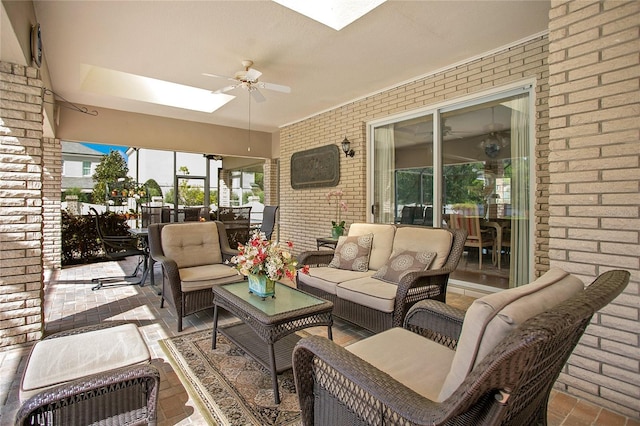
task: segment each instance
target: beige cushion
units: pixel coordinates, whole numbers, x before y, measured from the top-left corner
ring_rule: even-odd
[[[23,374],[19,396],[22,402],[37,393],[54,386],[86,376],[150,361],[150,355],[147,347],[135,323],[118,326],[84,333],[44,340],[37,343],[33,347]]]
[[[336,287],[339,283],[355,279],[373,276],[374,271],[361,272],[325,267],[316,267],[310,269],[308,274],[298,274],[298,280],[305,284],[323,291],[330,294],[336,294]]]
[[[372,233],[356,236],[341,236],[338,241],[333,259],[328,266],[334,268],[364,272],[368,271],[369,260],[373,238]]]
[[[211,264],[209,265],[197,266],[179,269],[179,273],[181,280],[181,288],[183,292],[195,291],[205,288],[210,288],[214,285],[242,281],[243,277],[239,274],[237,270],[224,264]]]
[[[511,332],[528,319],[552,308],[562,302],[577,294],[584,289],[583,283],[577,278],[560,269],[554,268],[530,284],[495,293],[476,300],[466,312],[460,337],[451,370],[448,375],[440,396],[441,401],[448,398],[462,382],[468,373],[501,341]]]
[[[440,402],[438,398],[445,377],[450,368],[454,355],[454,351],[429,339],[423,337],[417,334],[401,328],[393,328],[357,342],[346,347],[346,349],[416,392],[430,400]]]
[[[427,269],[433,261],[436,255],[436,252],[425,252],[403,251],[393,255],[382,268],[379,269],[372,277],[386,282],[398,284],[404,276],[412,272],[421,272]]]
[[[376,270],[386,263],[391,255],[396,228],[394,225],[388,224],[362,223],[355,223],[349,226],[348,236],[355,236],[364,235],[370,233],[374,234],[374,237],[369,260],[369,269]]]
[[[222,255],[220,247],[217,225],[212,221],[207,222],[198,222],[174,224],[165,225],[161,231],[162,250],[165,256],[175,261],[179,269],[210,264],[222,263]]]
[[[336,288],[336,295],[340,298],[387,313],[393,312],[395,307],[395,299],[398,288],[396,284],[392,284],[370,277],[366,277],[357,279],[345,281],[339,284]]]
[[[453,234],[447,230],[425,227],[398,227],[393,242],[393,253],[398,253],[402,251],[413,251],[436,252],[436,258],[428,269],[440,269],[445,264],[450,251],[453,240]]]

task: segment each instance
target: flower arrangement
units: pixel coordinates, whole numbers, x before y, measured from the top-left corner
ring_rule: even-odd
[[[268,279],[276,281],[281,279],[285,276],[290,279],[295,279],[297,261],[291,254],[289,250],[293,247],[293,242],[287,242],[285,247],[279,243],[273,243],[269,240],[267,240],[264,234],[256,230],[252,235],[249,242],[245,245],[239,244],[238,247],[239,253],[235,256],[230,261],[239,272],[244,276],[255,275],[265,275]],[[308,275],[309,266],[305,265],[300,271]]]
[[[336,211],[336,220],[331,222],[332,224],[332,235],[335,237],[342,235],[344,233],[345,221],[341,219],[341,212],[348,212],[348,207],[346,201],[343,200],[344,193],[341,189],[337,189],[329,192],[326,196],[327,201],[331,207],[332,206],[335,205]]]

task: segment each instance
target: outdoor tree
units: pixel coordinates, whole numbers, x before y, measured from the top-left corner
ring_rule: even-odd
[[[145,183],[149,196],[149,198],[153,197],[158,196],[162,197],[162,190],[159,184],[154,179],[150,179],[145,182]]]
[[[126,159],[117,151],[111,150],[109,154],[103,155],[101,161],[96,167],[95,171],[92,177],[95,182],[92,195],[94,203],[103,204],[107,197],[107,185],[112,182],[116,182],[123,179],[125,183],[131,184],[131,178],[127,176],[128,170]]]
[[[189,184],[189,180],[186,178],[180,178],[178,185],[178,204],[185,206],[193,206],[204,205],[204,190],[200,187],[195,187]],[[174,190],[169,190],[165,196],[165,201],[168,203],[174,203]],[[181,175],[188,176],[190,173],[186,166],[182,166],[178,169]]]

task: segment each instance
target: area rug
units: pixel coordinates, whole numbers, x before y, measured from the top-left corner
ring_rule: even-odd
[[[209,424],[220,425],[301,425],[300,413],[292,371],[290,370],[278,376],[281,404],[275,404],[270,373],[243,351],[218,332],[216,350],[211,349],[211,330],[194,332],[160,341],[161,346],[169,358],[170,362],[190,395]]]

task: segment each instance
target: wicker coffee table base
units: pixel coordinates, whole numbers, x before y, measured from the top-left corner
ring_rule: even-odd
[[[300,338],[295,332],[310,327],[327,325],[328,338],[332,339],[332,313],[333,305],[330,301],[313,306],[294,310],[273,316],[268,316],[254,308],[246,305],[232,294],[216,289],[214,293],[214,312],[212,342],[212,348],[216,349],[216,336],[219,331],[247,353],[260,364],[271,373],[275,403],[280,404],[280,397],[278,388],[277,375],[292,368],[292,356],[293,348]],[[242,322],[218,328],[218,309],[223,308],[242,320]]]

